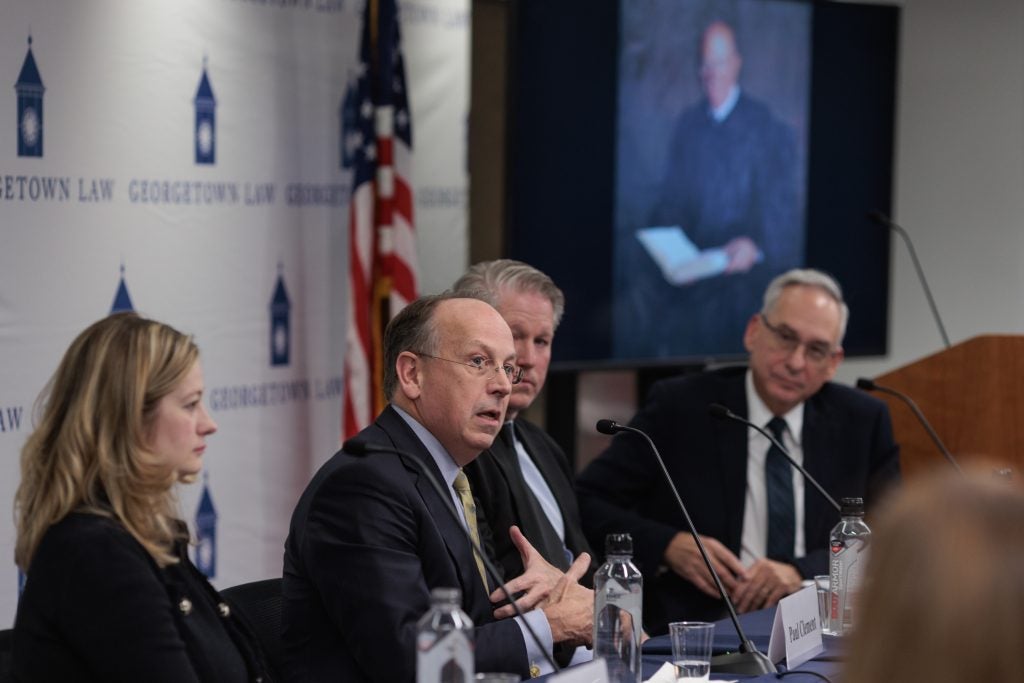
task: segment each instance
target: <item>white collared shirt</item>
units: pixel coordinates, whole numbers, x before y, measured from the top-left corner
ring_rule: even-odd
[[[514,447],[523,477],[526,483],[532,491],[546,517],[564,544],[565,540],[565,530],[564,519],[556,499],[546,480],[518,437],[512,429]],[[512,420],[506,424],[515,424]]]
[[[721,105],[716,108],[709,108],[709,114],[713,120],[719,123],[723,122],[731,113],[737,104],[740,94],[740,86],[734,85]]]
[[[765,474],[765,461],[771,442],[754,428],[748,428],[747,482],[742,531],[740,560],[746,567],[766,556],[768,527],[767,488]],[[788,426],[780,441],[796,462],[803,465],[803,453],[801,441],[804,412],[804,404],[800,403],[789,412],[782,416]],[[791,468],[793,485],[795,518],[794,557],[802,557],[806,554],[804,523],[804,481],[802,476],[795,468]],[[757,393],[753,383],[752,372],[748,369],[745,379],[748,419],[755,424],[765,427],[774,416]]]

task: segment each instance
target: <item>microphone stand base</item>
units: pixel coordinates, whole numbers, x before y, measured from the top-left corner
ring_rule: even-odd
[[[751,652],[736,652],[713,656],[711,660],[711,673],[720,673],[759,675],[769,673],[777,673],[777,669],[767,656],[755,649]]]

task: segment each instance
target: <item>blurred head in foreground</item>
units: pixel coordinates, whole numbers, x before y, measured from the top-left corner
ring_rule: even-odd
[[[878,518],[860,608],[842,679],[846,683],[872,683],[885,680],[925,680],[936,683],[970,680],[1014,680],[1020,676],[1019,644],[1024,641],[1024,508],[1024,493],[1015,482],[994,477],[990,469],[960,476],[950,471],[914,482],[896,495]]]

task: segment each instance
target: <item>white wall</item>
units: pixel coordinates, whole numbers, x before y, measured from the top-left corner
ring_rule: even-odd
[[[896,172],[894,217],[912,236],[952,344],[983,333],[1024,333],[1024,67],[1024,4],[1018,0],[904,0],[900,40]],[[893,241],[889,353],[886,357],[846,361],[836,379],[850,383],[860,376],[875,376],[941,349],[942,343],[903,242]]]

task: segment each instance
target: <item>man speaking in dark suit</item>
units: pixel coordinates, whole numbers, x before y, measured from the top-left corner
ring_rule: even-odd
[[[358,459],[340,450],[316,473],[297,504],[285,546],[282,622],[287,681],[411,681],[415,674],[415,624],[428,608],[432,587],[460,588],[463,608],[474,622],[476,670],[514,672],[524,677],[544,671],[542,653],[525,634],[519,619],[496,620],[488,594],[492,588],[458,523],[444,507],[444,502],[410,459],[415,459],[451,488],[449,501],[461,511],[463,528],[476,535],[478,527],[470,490],[456,493],[466,481],[461,469],[489,447],[503,422],[513,383],[519,379],[512,336],[507,324],[493,308],[481,301],[444,295],[420,298],[402,310],[386,328],[384,343],[384,392],[391,402],[373,424],[354,437],[364,443],[404,451],[408,458],[382,452]],[[519,536],[526,572],[510,583],[513,591],[527,590],[520,603],[528,612],[524,616],[550,651],[554,643],[585,644],[591,639],[593,593],[576,582],[590,560],[585,555],[564,574],[550,565]]]
[[[509,576],[518,576],[523,570],[520,554],[509,538],[508,528],[516,524],[549,563],[564,570],[581,554],[591,550],[582,529],[569,461],[563,451],[548,434],[519,415],[533,403],[544,386],[550,361],[554,336],[564,310],[565,300],[562,292],[546,274],[522,262],[504,259],[475,264],[454,284],[453,291],[457,294],[486,301],[500,313],[511,329],[516,349],[516,363],[523,371],[522,381],[513,387],[504,427],[490,450],[465,468],[494,534],[495,554]]]
[[[741,612],[768,607],[801,586],[801,580],[826,571],[829,533],[839,515],[756,430],[709,416],[709,404],[718,403],[757,424],[769,427],[792,455],[835,498],[857,496],[866,498],[869,509],[899,477],[898,451],[885,404],[861,392],[829,382],[843,357],[841,344],[849,314],[838,284],[829,276],[814,270],[791,270],[774,279],[765,292],[763,308],[748,321],[743,342],[749,354],[749,368],[732,368],[666,380],[655,384],[631,425],[648,433],[658,447],[725,587]],[[646,443],[631,434],[622,434],[579,476],[578,491],[584,526],[592,541],[610,532],[627,531],[633,534],[635,557],[645,576],[645,625],[651,633],[661,633],[671,620],[718,619],[725,610],[669,489]]]

